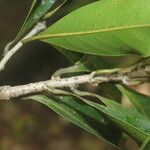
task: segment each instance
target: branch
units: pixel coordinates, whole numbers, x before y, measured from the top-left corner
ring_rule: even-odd
[[[149,65],[148,67],[136,68],[133,70],[128,72],[120,73],[118,72],[109,74],[103,73],[105,74],[96,74],[96,72],[91,72],[93,73],[77,76],[75,76],[67,78],[53,78],[49,80],[33,83],[28,84],[24,85],[12,86],[14,87],[8,86],[1,86],[0,89],[0,99],[3,100],[7,100],[21,96],[25,96],[27,94],[33,94],[38,92],[42,92],[47,90],[47,87],[54,88],[63,88],[68,87],[70,88],[74,86],[87,83],[97,85],[100,83],[105,82],[109,82],[113,81],[114,82],[118,82],[122,83],[126,85],[135,84],[137,84],[137,81],[141,83],[142,82],[149,82],[150,80],[150,72]]]
[[[0,62],[0,71],[2,71],[5,67],[6,64],[13,55],[23,46],[22,40],[24,40],[31,37],[35,35],[46,28],[45,21],[41,22],[39,22],[25,37],[21,40],[10,50],[9,50]],[[9,45],[12,43],[8,44],[8,48],[9,46]]]

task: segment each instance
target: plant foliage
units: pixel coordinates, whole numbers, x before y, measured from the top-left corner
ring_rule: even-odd
[[[150,0],[78,0],[63,0],[59,3],[58,0],[33,0],[32,6],[21,30],[16,39],[18,39],[33,27],[37,23],[42,20],[47,13],[52,13],[55,18],[55,14],[59,14],[60,18],[41,33],[33,37],[24,40],[23,42],[27,42],[37,40],[50,44],[67,57],[73,65],[69,69],[64,72],[67,77],[76,74],[82,74],[104,69],[106,74],[112,69],[122,68],[124,66],[129,66],[137,62],[137,60],[150,56]],[[106,140],[113,145],[118,146],[118,143],[121,137],[121,133],[124,132],[136,140],[143,150],[148,150],[150,145],[150,97],[139,93],[129,87],[120,84],[116,87],[114,83],[99,84],[100,91],[98,94],[101,96],[92,95],[87,98],[72,94],[68,95],[54,96],[36,95],[28,98],[39,102],[47,106],[54,111],[67,120],[75,124],[98,137]],[[121,96],[125,94],[132,104],[132,108],[127,108],[121,105]],[[99,101],[93,102],[95,96]],[[51,17],[47,19],[51,21]],[[125,64],[120,62],[128,62]],[[127,61],[132,59],[132,61]]]

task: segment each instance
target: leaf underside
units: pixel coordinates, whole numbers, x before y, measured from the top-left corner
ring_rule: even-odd
[[[57,22],[51,26],[46,30],[37,36],[31,39],[39,39],[45,42],[64,48],[68,50],[77,51],[82,53],[98,55],[117,56],[125,55],[130,54],[136,54],[146,56],[150,56],[150,20],[149,16],[150,12],[150,5],[149,0],[128,0],[124,1],[116,0],[103,0],[87,5],[71,13]]]

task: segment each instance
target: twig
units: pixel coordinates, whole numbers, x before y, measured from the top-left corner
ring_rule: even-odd
[[[29,38],[35,35],[46,28],[45,21],[41,22],[39,22],[25,37],[15,45],[12,49],[8,51],[0,62],[0,71],[2,71],[5,67],[6,64],[13,55],[23,46],[22,40]]]
[[[7,44],[6,45],[4,49],[4,53],[3,56],[5,56],[14,42],[16,41],[14,40],[12,41]]]
[[[145,82],[149,82],[150,78],[149,70],[148,73],[144,66],[143,68],[138,68],[139,70],[136,69],[127,73],[118,73],[106,74],[96,75],[96,72],[93,72],[90,74],[83,75],[70,77],[68,78],[59,78],[61,79],[56,78],[45,81],[37,82],[24,85],[12,86],[14,87],[8,86],[1,86],[0,89],[0,99],[3,100],[7,100],[21,96],[25,96],[27,94],[31,94],[39,92],[42,92],[47,90],[47,87],[52,88],[63,88],[67,87],[69,88],[72,86],[88,83],[95,85],[95,83],[97,83],[96,86],[99,83],[105,82],[109,82],[113,81],[116,82],[120,82],[127,85],[133,84],[136,81],[140,82],[140,83],[144,81]],[[146,79],[145,81],[143,80]]]

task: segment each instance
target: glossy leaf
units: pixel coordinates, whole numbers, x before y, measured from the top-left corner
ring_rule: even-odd
[[[62,0],[64,1],[60,1],[62,2],[57,5],[56,6],[53,10],[45,14],[43,18],[41,19],[46,19],[51,17],[58,11],[66,4],[68,0]]]
[[[118,56],[130,54],[137,54],[145,56],[150,56],[150,38],[149,40],[150,32],[150,21],[149,17],[150,11],[150,7],[149,0],[128,0],[124,1],[118,0],[102,0],[97,2],[87,5],[71,13],[54,24],[42,33],[35,37],[27,40],[26,41],[34,40],[39,39],[45,42],[62,47],[68,50],[76,51],[89,54],[111,56]]]
[[[59,19],[65,16],[75,10],[81,7],[93,2],[97,1],[99,0],[70,0],[70,1],[68,0],[66,4],[65,2],[65,4],[57,13],[57,15],[58,19]],[[80,53],[76,53],[72,51],[69,51],[63,48],[61,48],[57,46],[52,45],[55,47],[55,48],[65,56],[67,57],[70,62],[74,64],[77,60],[78,62],[81,57],[80,58],[78,57],[82,55]]]
[[[103,100],[107,106],[105,106],[89,101],[85,100],[86,103],[90,105],[104,113],[108,119],[112,121],[112,122],[118,126],[128,134],[136,140],[141,143],[143,143],[150,135],[150,121],[145,117],[133,109],[123,107],[122,105],[114,101],[112,101],[108,99],[103,98]]]
[[[39,22],[39,21],[45,14],[55,3],[58,0],[33,0],[30,10],[26,19],[19,33],[16,38],[17,39],[30,29],[32,26],[38,22]]]
[[[150,97],[137,92],[134,90],[125,86],[117,85],[119,86],[117,86],[120,91],[125,95],[126,95],[133,105],[137,110],[138,111],[149,118],[150,120]]]
[[[116,145],[117,144],[120,137],[120,131],[119,131],[113,126],[109,124],[110,123],[106,121],[101,114],[101,113],[85,103],[75,98],[67,96],[60,96],[49,98],[45,96],[39,95],[30,97],[29,98],[39,102],[47,106],[64,118],[73,123],[84,129],[89,132],[100,138],[102,138]]]

